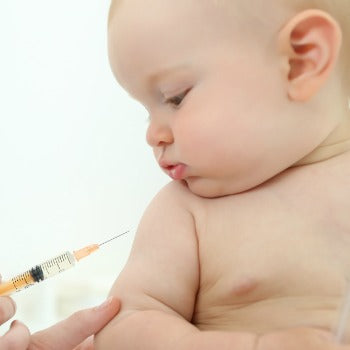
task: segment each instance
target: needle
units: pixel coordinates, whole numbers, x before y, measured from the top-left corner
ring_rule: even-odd
[[[107,243],[127,233],[131,231],[129,230],[127,231],[126,231],[110,239],[99,244],[99,246],[103,246],[102,245]]]
[[[102,245],[107,243],[131,231],[129,230],[128,230],[106,241],[99,244],[93,244],[85,247],[76,251],[73,251],[73,254],[76,259],[78,261],[86,257],[100,248]]]

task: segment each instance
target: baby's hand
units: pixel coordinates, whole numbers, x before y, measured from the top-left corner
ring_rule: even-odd
[[[256,350],[332,350],[350,350],[350,345],[342,345],[336,344],[333,340],[333,335],[329,332],[313,328],[295,328],[271,333],[261,336],[256,347]]]

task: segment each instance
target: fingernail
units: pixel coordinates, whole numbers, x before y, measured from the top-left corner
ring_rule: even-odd
[[[108,307],[111,303],[113,299],[113,297],[110,297],[106,299],[103,303],[93,309],[97,310],[100,310]]]

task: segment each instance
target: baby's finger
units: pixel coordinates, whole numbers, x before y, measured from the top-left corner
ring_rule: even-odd
[[[26,350],[29,344],[30,338],[30,333],[28,329],[25,325],[18,321],[13,321],[8,332],[3,335],[5,336],[0,337],[0,350]]]
[[[2,324],[11,318],[15,313],[16,309],[16,305],[14,301],[11,298],[7,297],[0,297],[0,325]]]

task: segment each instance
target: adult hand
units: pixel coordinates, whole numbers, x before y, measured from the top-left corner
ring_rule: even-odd
[[[93,350],[93,335],[99,331],[119,312],[120,306],[119,300],[114,297],[111,297],[98,307],[82,310],[75,313],[65,320],[58,323],[51,327],[33,334],[30,339],[29,346],[25,349],[30,350]]]
[[[30,333],[28,329],[25,325],[18,321],[12,322],[9,330],[2,336],[0,336],[0,350],[15,349],[27,349],[30,339]],[[16,307],[15,303],[11,298],[7,297],[0,297],[0,325],[12,318],[16,311]],[[1,275],[0,277],[0,284],[1,282]]]
[[[60,322],[53,326],[31,335],[27,327],[19,321],[13,321],[8,331],[2,336],[0,336],[0,350],[93,350],[93,335],[99,331],[119,312],[120,306],[119,300],[115,298],[109,298],[100,306],[78,311],[65,320]],[[0,297],[0,325],[7,321],[15,314],[16,308],[14,301],[8,297]]]

